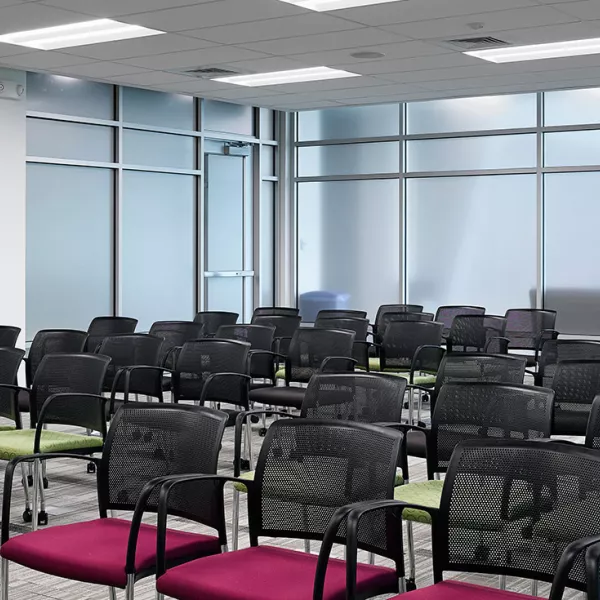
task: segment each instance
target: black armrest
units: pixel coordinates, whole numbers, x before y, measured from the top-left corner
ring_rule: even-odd
[[[412,361],[410,373],[410,384],[413,384],[414,380],[414,373],[422,371],[438,371],[441,363],[446,353],[445,349],[440,346],[434,345],[423,345],[417,348]]]
[[[580,554],[588,548],[597,544],[600,542],[600,535],[596,535],[579,539],[569,544],[563,552],[560,559],[555,573],[549,598],[551,600],[561,600],[568,582],[568,577],[574,563]],[[594,552],[590,556],[586,556],[586,572],[588,566],[594,562],[594,557],[598,553]],[[598,580],[598,571],[594,573],[588,573],[588,590],[590,587],[590,578]],[[598,596],[587,596],[593,598]],[[596,582],[596,590],[598,584]]]
[[[434,388],[410,383],[407,385],[407,389],[416,390],[422,391],[426,393],[430,393]]]
[[[489,352],[490,346],[494,343],[498,344],[499,351],[494,353],[501,354],[508,354],[508,348],[510,343],[510,339],[505,337],[499,336],[493,336],[488,339],[484,348],[484,352]]]
[[[548,329],[540,332],[536,341],[535,354],[535,359],[537,363],[539,355],[545,342],[552,340],[556,340],[560,334],[557,330],[552,329]]]
[[[271,357],[271,369],[270,378],[275,385],[275,374],[277,370],[278,365],[280,361],[285,361],[285,356],[277,352],[270,351],[266,350],[252,350],[249,352],[249,356],[248,363],[250,368],[250,372],[252,372],[252,367],[251,369],[252,362],[255,357]]]
[[[19,403],[18,396],[20,392],[25,392],[30,398],[31,394],[31,389],[25,388],[17,385],[7,384],[0,384],[0,389],[5,389],[13,392],[12,397],[13,412],[15,417],[15,423],[16,429],[22,429],[22,423],[21,412],[19,407]],[[30,410],[31,412],[31,405]]]
[[[586,574],[587,576],[588,598],[596,598],[600,597],[600,582],[598,577],[600,560],[600,542],[600,536],[594,536],[591,538],[585,538],[588,551],[587,551],[585,559]],[[554,587],[550,595],[550,600],[561,600],[563,590],[560,590],[561,595],[554,596],[552,592],[554,592]],[[587,545],[587,541],[594,539],[597,541]]]
[[[233,373],[227,372],[225,373],[219,373],[211,374],[206,380],[203,386],[200,401],[201,405],[208,400],[210,400],[210,392],[209,394],[210,387],[220,380],[227,379],[238,379],[241,385],[245,385],[245,401],[244,405],[247,410],[248,406],[248,398],[249,386],[251,379],[249,375],[238,373]],[[221,401],[227,402],[227,399],[221,399]]]
[[[357,365],[358,361],[349,357],[331,356],[324,359],[319,368],[319,372],[343,372],[354,371],[354,367]]]

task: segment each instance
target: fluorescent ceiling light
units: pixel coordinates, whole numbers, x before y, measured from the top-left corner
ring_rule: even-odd
[[[600,54],[600,38],[578,40],[552,43],[498,48],[486,50],[465,52],[464,54],[492,62],[497,63],[505,63],[535,60],[596,54]]]
[[[394,2],[400,1],[398,0],[281,0],[281,1],[293,4],[298,6],[304,8],[321,12],[330,11],[365,6]]]
[[[316,67],[275,72],[223,77],[214,79],[216,81],[251,87],[280,85],[281,84],[296,83],[331,79],[335,79],[360,76],[359,74],[353,73],[347,71],[321,66]]]
[[[34,48],[41,50],[50,50],[92,44],[163,34],[166,32],[115,21],[108,19],[99,19],[65,25],[13,33],[0,36],[0,42]]]

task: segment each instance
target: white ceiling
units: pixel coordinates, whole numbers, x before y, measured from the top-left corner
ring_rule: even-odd
[[[314,12],[277,0],[0,0],[0,34],[104,17],[167,31],[165,35],[44,52],[0,43],[0,66],[61,74],[123,84],[289,110],[549,89],[600,86],[600,55],[507,64],[492,64],[464,55],[444,43],[446,39],[490,35],[515,44],[542,43],[600,36],[600,0],[407,0],[325,13]],[[256,88],[247,88],[191,77],[180,72],[190,68],[217,66],[245,73],[274,71],[322,65],[331,66],[359,73],[364,77]],[[385,57],[378,60],[356,60],[349,55],[359,50],[383,52]]]

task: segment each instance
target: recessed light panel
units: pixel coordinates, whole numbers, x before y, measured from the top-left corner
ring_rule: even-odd
[[[284,84],[323,80],[356,77],[361,75],[347,71],[322,66],[309,68],[248,75],[231,76],[213,79],[216,81],[249,87],[270,86]]]
[[[345,9],[393,2],[397,2],[400,0],[281,0],[281,1],[293,4],[303,8],[321,12]]]
[[[0,42],[29,47],[41,50],[50,50],[142,37],[158,35],[166,32],[106,19],[99,19],[65,25],[0,35]]]
[[[562,42],[517,46],[466,52],[464,54],[495,63],[505,63],[538,60],[586,55],[600,54],[600,38],[594,38],[590,39],[586,39]]]

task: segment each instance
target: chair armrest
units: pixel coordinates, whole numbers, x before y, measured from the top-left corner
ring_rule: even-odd
[[[428,393],[432,392],[433,389],[434,391],[434,387],[429,387],[410,383],[407,385],[407,389],[423,391],[423,392]]]
[[[280,353],[281,349],[282,342],[287,341],[288,343],[291,342],[292,338],[291,336],[282,336],[280,337],[275,337],[273,343],[273,348],[275,348],[276,352],[276,353]]]
[[[540,332],[538,336],[536,341],[535,354],[535,359],[537,363],[539,355],[545,342],[552,340],[556,340],[560,334],[557,330],[552,329],[548,329]]]
[[[594,536],[591,538],[585,538],[587,550],[585,559],[585,563],[587,578],[588,598],[598,598],[600,593],[600,583],[598,575],[600,564],[600,543],[587,544],[587,541],[594,539],[598,542],[600,542],[600,536]],[[550,600],[561,600],[562,595],[554,597],[553,593],[554,589],[553,589],[550,596]],[[580,544],[583,540],[579,540]]]
[[[500,354],[508,354],[508,348],[510,343],[510,339],[505,337],[499,336],[493,336],[488,339],[484,348],[484,352],[490,352],[490,346],[494,343],[498,344],[499,351],[493,353]]]
[[[537,373],[533,371],[526,369],[525,368],[525,373],[534,377],[534,379],[537,375]]]
[[[349,357],[331,356],[324,359],[319,368],[319,372],[343,372],[354,371],[354,367],[357,365],[358,361]]]
[[[245,385],[245,405],[247,409],[249,386],[251,380],[250,376],[245,374],[225,372],[227,373],[215,373],[210,375],[206,380],[202,389],[200,404],[201,406],[208,399],[210,399],[209,391],[211,386],[220,380],[229,379],[238,379],[241,385]]]
[[[410,383],[413,384],[414,380],[414,373],[421,371],[438,371],[441,363],[446,353],[446,350],[440,346],[434,345],[423,345],[417,348],[412,361],[410,373]]]
[[[269,356],[273,357],[274,361],[276,359],[285,360],[285,355],[279,354],[281,353],[265,350],[252,350],[248,352],[251,357],[262,355]]]
[[[17,429],[22,429],[22,423],[21,412],[19,407],[18,394],[21,392],[25,392],[30,398],[31,394],[31,389],[23,387],[17,385],[7,384],[0,384],[0,390],[5,389],[13,392],[11,400],[12,400],[13,411],[15,418],[15,425]]]
[[[568,577],[575,561],[582,553],[592,546],[597,545],[600,541],[600,535],[596,535],[579,539],[569,544],[564,550],[561,556],[555,573],[549,598],[551,600],[561,600],[568,582]],[[596,579],[595,588],[597,589],[598,571],[591,573],[586,568],[598,562],[594,559],[598,556],[597,549],[591,549],[592,551],[585,559],[586,569],[588,576],[588,590],[590,589],[591,579]],[[587,596],[593,598],[598,596]]]
[[[172,365],[175,365],[179,354],[182,349],[182,346],[174,346],[168,350],[162,362],[161,366],[165,367],[169,363],[169,359],[173,356]]]

